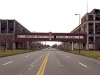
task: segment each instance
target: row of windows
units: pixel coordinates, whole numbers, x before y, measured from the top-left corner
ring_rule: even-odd
[[[100,29],[100,23],[95,23],[95,34],[100,34],[100,30],[97,29]],[[93,32],[94,28],[93,30],[94,26],[93,23],[88,23],[89,29],[89,34],[93,34]]]
[[[90,36],[92,37],[89,37],[89,42],[93,42],[94,41],[94,37]],[[95,37],[95,41],[100,41],[100,37]]]
[[[100,30],[95,30],[95,35],[96,34],[100,34]],[[89,30],[89,34],[93,34],[94,32],[93,30]]]
[[[7,32],[7,28],[1,28],[1,33],[8,33],[6,32],[11,33],[13,33],[14,32],[14,28],[8,28],[8,30]],[[24,30],[26,29],[16,28],[16,31],[15,32],[23,32],[23,33],[28,31]]]
[[[99,17],[95,15],[95,16],[91,14],[92,15],[88,15],[88,21],[100,20],[100,17]],[[83,17],[81,21],[83,24],[86,20],[87,22],[86,16],[84,18]]]
[[[7,33],[7,28],[1,28],[1,33]],[[8,33],[13,33],[14,31],[14,29],[12,28],[8,28]]]
[[[13,26],[14,24],[14,20],[7,20],[9,21],[5,20],[1,20],[1,25],[3,26],[7,25],[8,22],[8,26]]]
[[[14,20],[0,20],[1,24],[0,22],[1,26],[1,33],[7,33],[5,32],[12,33],[14,32]],[[15,22],[15,32],[26,32],[24,33],[30,32],[26,29],[16,21]],[[7,24],[8,26],[8,32],[7,30]]]
[[[95,15],[96,16],[92,15],[88,15],[88,19],[89,21],[93,21],[95,17],[95,20],[100,20],[100,17],[99,17]]]
[[[88,28],[89,26],[88,30],[89,30],[88,34],[93,34],[94,32],[94,27],[93,23],[88,23]],[[100,34],[100,23],[95,23],[95,34]],[[83,25],[81,28],[81,32],[85,33],[87,30],[86,25]],[[77,31],[76,30],[76,32],[77,32]]]
[[[5,32],[12,33],[14,32],[14,20],[1,20],[1,33],[7,33]],[[7,29],[7,23],[8,25],[8,32]]]
[[[93,23],[88,23],[88,25],[89,29],[93,29],[94,27]],[[95,23],[95,27],[96,29],[100,28],[100,23]],[[85,29],[86,27],[86,26],[85,24],[82,28],[81,26],[81,30]]]
[[[95,23],[95,28],[100,28],[100,23]],[[93,23],[88,23],[89,28],[93,28]]]

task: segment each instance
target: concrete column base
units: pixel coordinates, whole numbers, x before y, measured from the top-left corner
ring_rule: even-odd
[[[15,43],[14,41],[12,49],[13,48],[15,51],[16,47],[15,49]]]
[[[29,50],[29,41],[27,41],[27,50]]]

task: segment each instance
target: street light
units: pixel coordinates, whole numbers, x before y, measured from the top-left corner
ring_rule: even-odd
[[[78,14],[74,14],[77,15],[79,15],[79,26],[80,24],[80,16],[82,15]]]
[[[80,14],[74,14],[77,15],[79,16],[79,35],[80,33]],[[79,55],[80,53],[80,40],[79,42]],[[79,41],[80,39],[80,34],[79,36]]]

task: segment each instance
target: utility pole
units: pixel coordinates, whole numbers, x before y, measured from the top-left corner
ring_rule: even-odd
[[[79,41],[80,39],[80,14],[74,14],[79,16],[79,30],[78,28],[79,32]],[[79,55],[80,53],[80,40],[79,42]]]

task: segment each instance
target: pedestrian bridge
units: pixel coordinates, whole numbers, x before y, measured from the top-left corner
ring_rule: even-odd
[[[87,37],[86,39],[87,35],[83,33],[54,33],[50,32],[46,33],[35,32],[33,33],[15,33],[15,42],[24,42],[31,41],[29,42],[34,41],[56,41],[65,42],[69,42],[82,43],[86,43],[87,41]]]

